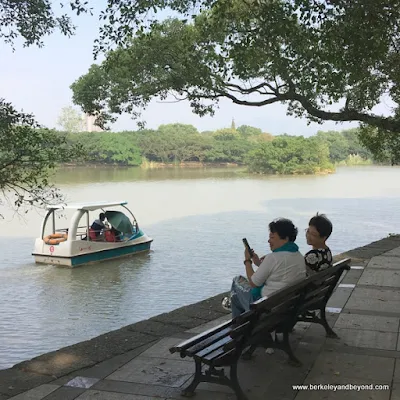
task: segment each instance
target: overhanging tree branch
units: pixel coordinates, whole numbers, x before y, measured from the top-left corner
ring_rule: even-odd
[[[307,112],[311,115],[322,120],[328,120],[340,122],[360,121],[372,126],[395,132],[400,132],[400,120],[390,117],[384,117],[372,114],[363,113],[350,109],[346,109],[340,112],[331,112],[322,110],[316,107],[305,97],[295,93],[289,95],[291,96],[289,100],[298,101]]]

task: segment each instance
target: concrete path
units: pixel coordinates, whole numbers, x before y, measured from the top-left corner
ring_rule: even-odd
[[[322,327],[299,322],[291,339],[296,356],[304,363],[300,369],[289,365],[283,352],[277,351],[272,356],[259,348],[251,361],[239,361],[239,380],[250,400],[270,400],[343,399],[400,400],[400,345],[398,341],[400,313],[400,237],[392,237],[343,254],[337,258],[352,257],[352,268],[343,278],[328,304],[328,320],[341,339],[326,339]],[[9,370],[9,374],[24,373],[27,378],[46,377],[46,381],[27,391],[19,390],[11,382],[8,393],[5,386],[7,375],[0,372],[0,400],[73,400],[124,400],[181,399],[180,392],[194,374],[194,362],[190,359],[181,359],[176,355],[171,355],[168,350],[174,344],[227,320],[229,316],[216,309],[220,296],[213,300],[214,313],[221,313],[219,317],[189,329],[166,333],[164,338],[153,336],[149,342],[87,368],[77,369],[57,379],[51,376],[51,368],[57,369],[57,365],[48,362],[49,357],[39,362],[34,360]],[[196,399],[228,400],[236,398],[229,388],[212,384],[199,384]],[[293,385],[312,385],[313,390],[295,389]],[[195,315],[187,317],[192,326]],[[16,388],[19,394],[14,397],[10,396]]]

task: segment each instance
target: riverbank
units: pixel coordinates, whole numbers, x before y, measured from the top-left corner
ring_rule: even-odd
[[[50,399],[73,399],[80,395],[84,390],[70,387],[60,387],[76,376],[90,376],[95,372],[99,379],[107,376],[164,338],[171,336],[175,338],[186,338],[191,335],[187,331],[227,316],[227,312],[221,308],[221,299],[225,293],[221,294],[191,305],[185,306],[171,312],[158,315],[154,317],[99,336],[89,340],[51,352],[18,364],[11,368],[0,371],[0,400],[6,400],[30,389],[40,387],[55,393],[62,389],[58,396]],[[352,265],[365,265],[373,258],[400,246],[400,236],[396,235],[351,250],[335,256],[335,261],[348,257],[352,258]],[[342,282],[352,285],[359,280],[362,271],[356,269],[347,273]],[[335,293],[332,298],[332,307],[337,307],[343,303],[343,293]],[[34,399],[40,399],[46,397],[43,395]],[[65,391],[71,392],[66,398]]]
[[[133,168],[144,171],[169,170],[197,170],[218,169],[235,170],[236,173],[257,176],[272,176],[276,177],[297,176],[322,176],[336,173],[336,165],[332,168],[317,168],[313,173],[305,172],[298,172],[294,171],[288,174],[276,172],[275,173],[253,172],[249,170],[248,166],[244,164],[232,163],[228,162],[224,163],[198,162],[186,162],[168,163],[143,161],[141,165],[133,166],[116,164],[100,163],[65,163],[58,166],[58,170],[62,169],[87,168],[102,168],[110,170],[116,169],[125,170],[131,169]],[[346,166],[344,163],[339,166]]]
[[[114,164],[108,163],[96,163],[92,162],[84,163],[64,163],[59,166],[62,167],[67,167],[72,168],[76,167],[109,168],[141,168],[145,169],[152,168],[172,168],[176,167],[199,168],[240,168],[245,168],[247,167],[243,164],[224,162],[219,163],[203,162],[196,162],[195,161],[191,162],[165,163],[159,162],[146,162],[136,166],[128,165],[123,165],[115,163]]]

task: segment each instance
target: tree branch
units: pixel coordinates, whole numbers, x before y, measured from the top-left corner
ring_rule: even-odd
[[[271,85],[266,82],[264,82],[260,84],[250,88],[244,88],[239,85],[231,83],[224,83],[225,87],[230,88],[234,88],[238,90],[235,90],[241,92],[239,93],[248,94],[254,93],[256,92],[263,95],[276,95],[278,90]],[[258,89],[266,88],[265,87],[269,88],[272,92],[268,92],[266,91],[262,92]]]
[[[227,92],[221,90],[219,94],[214,96],[201,96],[209,99],[225,97],[230,99],[233,103],[240,105],[253,106],[259,107],[278,102],[283,101],[291,100],[288,96],[287,94],[279,94],[274,97],[270,98],[260,101],[252,101],[242,100]]]
[[[372,114],[362,113],[352,109],[346,109],[340,112],[331,112],[322,110],[316,107],[305,97],[294,92],[290,91],[289,93],[289,100],[298,101],[307,112],[311,115],[322,120],[329,120],[341,122],[354,121],[364,122],[365,123],[375,127],[394,132],[400,132],[400,121],[390,117],[384,117]]]

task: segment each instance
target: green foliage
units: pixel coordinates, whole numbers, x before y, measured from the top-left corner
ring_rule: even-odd
[[[236,129],[229,128],[226,128],[215,131],[212,136],[213,136],[215,140],[220,141],[226,142],[227,141],[231,141],[239,139],[239,135]]]
[[[400,137],[399,133],[384,131],[380,129],[367,126],[363,126],[358,133],[358,136],[361,143],[374,154],[374,159],[379,162],[386,163],[393,165],[400,165]]]
[[[124,132],[117,134],[106,132],[86,132],[78,134],[68,135],[68,140],[73,143],[80,142],[86,155],[85,161],[93,163],[115,164],[120,165],[139,166],[142,161],[141,151],[136,142],[135,137],[132,133]]]
[[[200,134],[194,126],[182,124],[162,124],[157,130],[141,130],[134,132],[126,132],[76,133],[68,135],[68,140],[73,143],[79,142],[87,155],[85,162],[152,167],[160,163],[167,164],[192,162],[217,163],[232,163],[248,165],[250,171],[261,173],[300,174],[311,174],[332,170],[332,164],[345,165],[358,165],[370,163],[369,153],[358,143],[357,130],[320,132],[316,136],[309,138],[288,135],[274,136],[262,132],[257,127],[245,126],[234,130],[227,128]]]
[[[80,147],[69,146],[64,136],[49,130],[39,128],[32,115],[20,113],[9,103],[0,96],[0,138],[1,142],[0,159],[1,176],[0,181],[0,191],[11,206],[17,209],[23,205],[43,205],[61,198],[60,194],[48,181],[50,172],[57,163],[66,161],[82,156]],[[51,0],[0,0],[0,41],[13,46],[17,38],[21,38],[24,46],[38,45],[43,46],[42,38],[57,30],[67,36],[73,35],[75,29],[68,14],[56,15],[53,10]],[[76,0],[71,0],[66,4],[77,14],[90,12],[86,1]]]
[[[23,205],[39,206],[61,199],[60,193],[48,182],[49,173],[58,163],[71,161],[81,158],[83,154],[81,144],[72,145],[67,142],[65,135],[46,129],[39,129],[31,115],[19,113],[9,104],[0,99],[0,143],[2,144],[0,152],[0,191],[12,207],[18,208]]]
[[[173,123],[175,124],[170,124],[160,125],[157,130],[162,134],[169,135],[177,135],[181,136],[190,135],[196,135],[199,133],[197,129],[192,125],[187,124]]]
[[[359,155],[363,159],[373,159],[373,154],[367,147],[363,145],[360,139],[361,130],[358,128],[353,128],[355,129],[344,130],[340,132],[347,141],[348,145],[348,153],[351,155]]]
[[[36,45],[43,46],[42,38],[58,30],[64,35],[71,36],[75,30],[70,17],[66,14],[56,15],[52,8],[52,2],[48,0],[0,0],[0,39],[7,43],[12,45],[18,37],[22,37],[25,46]],[[87,6],[87,2],[78,0],[68,1],[70,7],[77,15],[92,11]]]
[[[369,159],[365,159],[360,156],[361,155],[355,154],[351,154],[347,156],[347,158],[337,163],[337,165],[342,166],[354,166],[367,165],[371,165],[373,160]]]
[[[114,0],[102,14],[103,24],[96,51],[103,51],[114,47],[96,73],[103,76],[91,91],[93,69],[79,79],[74,91],[76,102],[86,111],[94,109],[101,113],[103,124],[112,119],[114,115],[125,111],[135,116],[155,97],[165,98],[172,93],[175,97],[188,100],[194,112],[200,115],[212,114],[221,99],[226,98],[239,105],[262,106],[279,102],[287,105],[288,114],[307,117],[310,121],[358,121],[390,132],[400,132],[400,88],[399,84],[400,70],[399,40],[400,36],[400,0],[378,1],[362,1],[277,0],[269,1],[243,0]],[[372,110],[380,101],[383,94],[396,105],[390,115],[377,115]],[[162,21],[158,19],[160,10],[172,10],[176,18]],[[332,104],[344,102],[339,110]]]
[[[255,147],[252,143],[241,138],[236,135],[236,137],[232,135],[217,135],[211,149],[206,153],[205,161],[211,162],[222,163],[226,162],[242,164],[245,163],[245,159],[249,151]],[[226,138],[222,141],[221,138]]]
[[[264,143],[248,154],[248,162],[249,170],[256,173],[279,174],[312,174],[334,170],[329,160],[329,149],[327,144],[317,138],[313,137],[307,139],[301,136],[299,137],[281,136],[275,138],[273,141]]]
[[[349,145],[345,137],[341,134],[337,132],[333,131],[329,131],[325,132],[319,131],[316,136],[327,143],[329,147],[330,157],[333,163],[339,162],[345,160],[348,154],[349,150]]]
[[[196,129],[190,125],[173,124],[169,125],[163,125],[156,131],[138,131],[138,144],[142,151],[143,156],[149,161],[163,162],[164,163],[179,162],[196,161],[203,162],[207,151],[211,148],[211,138],[198,133]],[[175,131],[174,128],[180,128]]]
[[[261,129],[246,125],[242,125],[237,128],[237,130],[240,135],[247,138],[253,136],[257,136],[262,135],[262,131]]]
[[[339,163],[348,160],[349,155],[357,155],[364,160],[372,159],[372,153],[360,143],[358,135],[359,129],[351,129],[349,130],[344,130],[340,132],[334,131],[318,131],[316,136],[327,143],[329,147],[330,158],[333,163]]]

